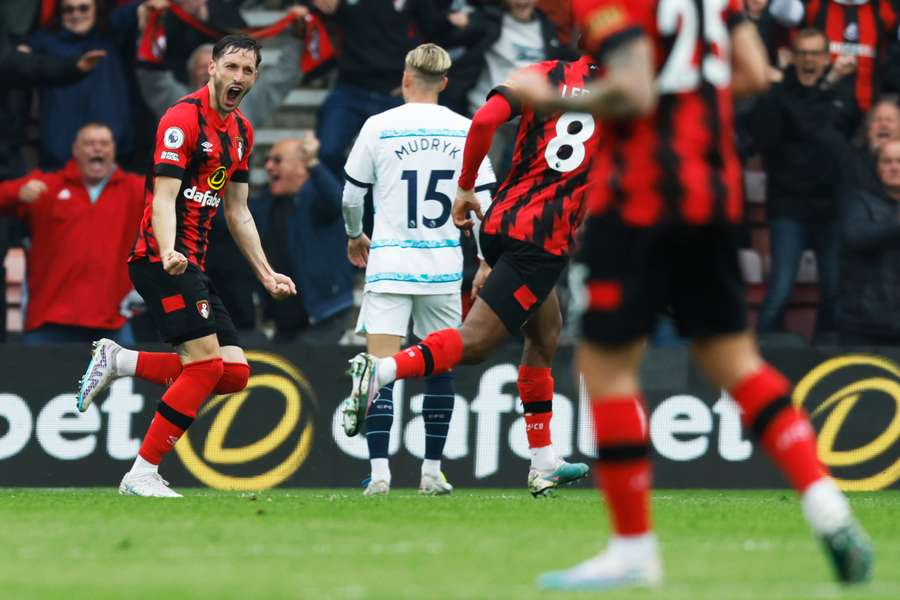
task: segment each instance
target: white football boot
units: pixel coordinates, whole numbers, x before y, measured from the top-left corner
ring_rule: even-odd
[[[121,482],[119,488],[119,495],[136,496],[170,498],[179,498],[183,496],[168,487],[168,482],[163,479],[157,472],[149,471],[136,473],[130,472],[126,473]]]
[[[530,467],[528,478],[528,488],[534,498],[550,495],[556,488],[573,483],[588,476],[590,472],[589,466],[584,463],[569,463],[560,459],[555,468],[547,471],[541,471]]]
[[[119,376],[116,370],[116,356],[122,348],[119,344],[109,339],[104,338],[92,343],[92,354],[88,365],[78,384],[77,409],[81,412],[85,412],[98,395],[107,389],[112,382]]]
[[[622,544],[614,537],[605,551],[567,570],[544,573],[538,580],[539,588],[566,591],[601,590],[624,587],[654,587],[662,584],[663,574],[659,552],[655,540],[651,538],[642,552],[624,549]]]
[[[452,493],[453,487],[441,472],[438,477],[424,472],[421,476],[419,490],[419,494],[432,496],[441,495],[448,495]]]
[[[341,411],[343,415],[343,428],[347,436],[353,437],[358,433],[372,403],[378,395],[378,390],[376,373],[377,357],[364,352],[358,354],[349,361],[350,366],[346,373],[351,376],[352,384],[351,395],[341,404]]]
[[[381,480],[371,480],[363,493],[364,496],[388,496],[390,489],[390,485],[387,481]]]

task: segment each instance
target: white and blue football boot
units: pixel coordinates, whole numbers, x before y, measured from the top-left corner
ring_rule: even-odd
[[[663,573],[657,545],[654,538],[646,546],[646,551],[638,553],[626,551],[614,537],[605,551],[569,569],[545,573],[538,578],[538,585],[541,589],[564,591],[598,591],[618,588],[637,587],[656,587],[662,583]]]
[[[91,358],[83,375],[78,383],[77,408],[80,412],[85,412],[99,394],[106,390],[109,386],[118,376],[116,369],[116,356],[122,348],[119,344],[109,339],[104,338],[92,343],[92,349]]]

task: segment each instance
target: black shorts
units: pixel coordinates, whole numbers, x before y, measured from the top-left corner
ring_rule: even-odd
[[[578,256],[571,272],[571,290],[584,290],[580,304],[585,309],[582,318],[582,335],[587,340],[602,344],[618,344],[630,342],[651,334],[660,313],[671,312],[680,335],[689,338],[701,338],[744,331],[746,327],[746,296],[739,261],[740,236],[737,226],[724,224],[701,226],[672,225],[641,228],[626,225],[614,214],[588,218]]]
[[[479,295],[499,317],[511,334],[517,333],[550,294],[568,263],[567,257],[550,254],[534,245],[516,240],[506,236],[480,233],[479,239],[481,250],[492,271]]]
[[[129,263],[130,278],[135,288],[144,300],[154,322],[164,341],[176,346],[190,340],[216,334],[220,346],[235,346],[240,345],[237,331],[229,314],[208,276],[193,264],[189,264],[186,271],[181,276],[172,276],[166,273],[161,264],[144,259]]]

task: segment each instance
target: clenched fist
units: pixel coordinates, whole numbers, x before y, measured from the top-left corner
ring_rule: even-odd
[[[186,257],[177,251],[171,250],[162,254],[161,259],[163,267],[167,274],[174,276],[178,276],[184,273],[188,265],[188,261]]]
[[[279,273],[272,273],[271,275],[261,279],[261,282],[272,298],[276,300],[282,300],[286,298],[297,294],[296,286],[291,278]]]
[[[27,203],[32,203],[38,200],[39,197],[46,192],[47,188],[46,184],[42,181],[36,179],[32,179],[25,183],[19,190],[18,197],[20,201]]]

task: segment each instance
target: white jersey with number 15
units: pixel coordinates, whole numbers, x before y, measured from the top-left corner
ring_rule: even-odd
[[[373,189],[375,212],[372,242],[366,274],[365,291],[406,294],[444,294],[459,291],[462,280],[463,263],[459,231],[452,223],[451,209],[462,167],[463,150],[471,121],[442,106],[432,104],[410,103],[374,116],[366,121],[352,149],[345,167],[345,176],[349,184]],[[485,211],[490,202],[490,195],[495,179],[489,160],[485,159],[479,170],[475,191]]]

